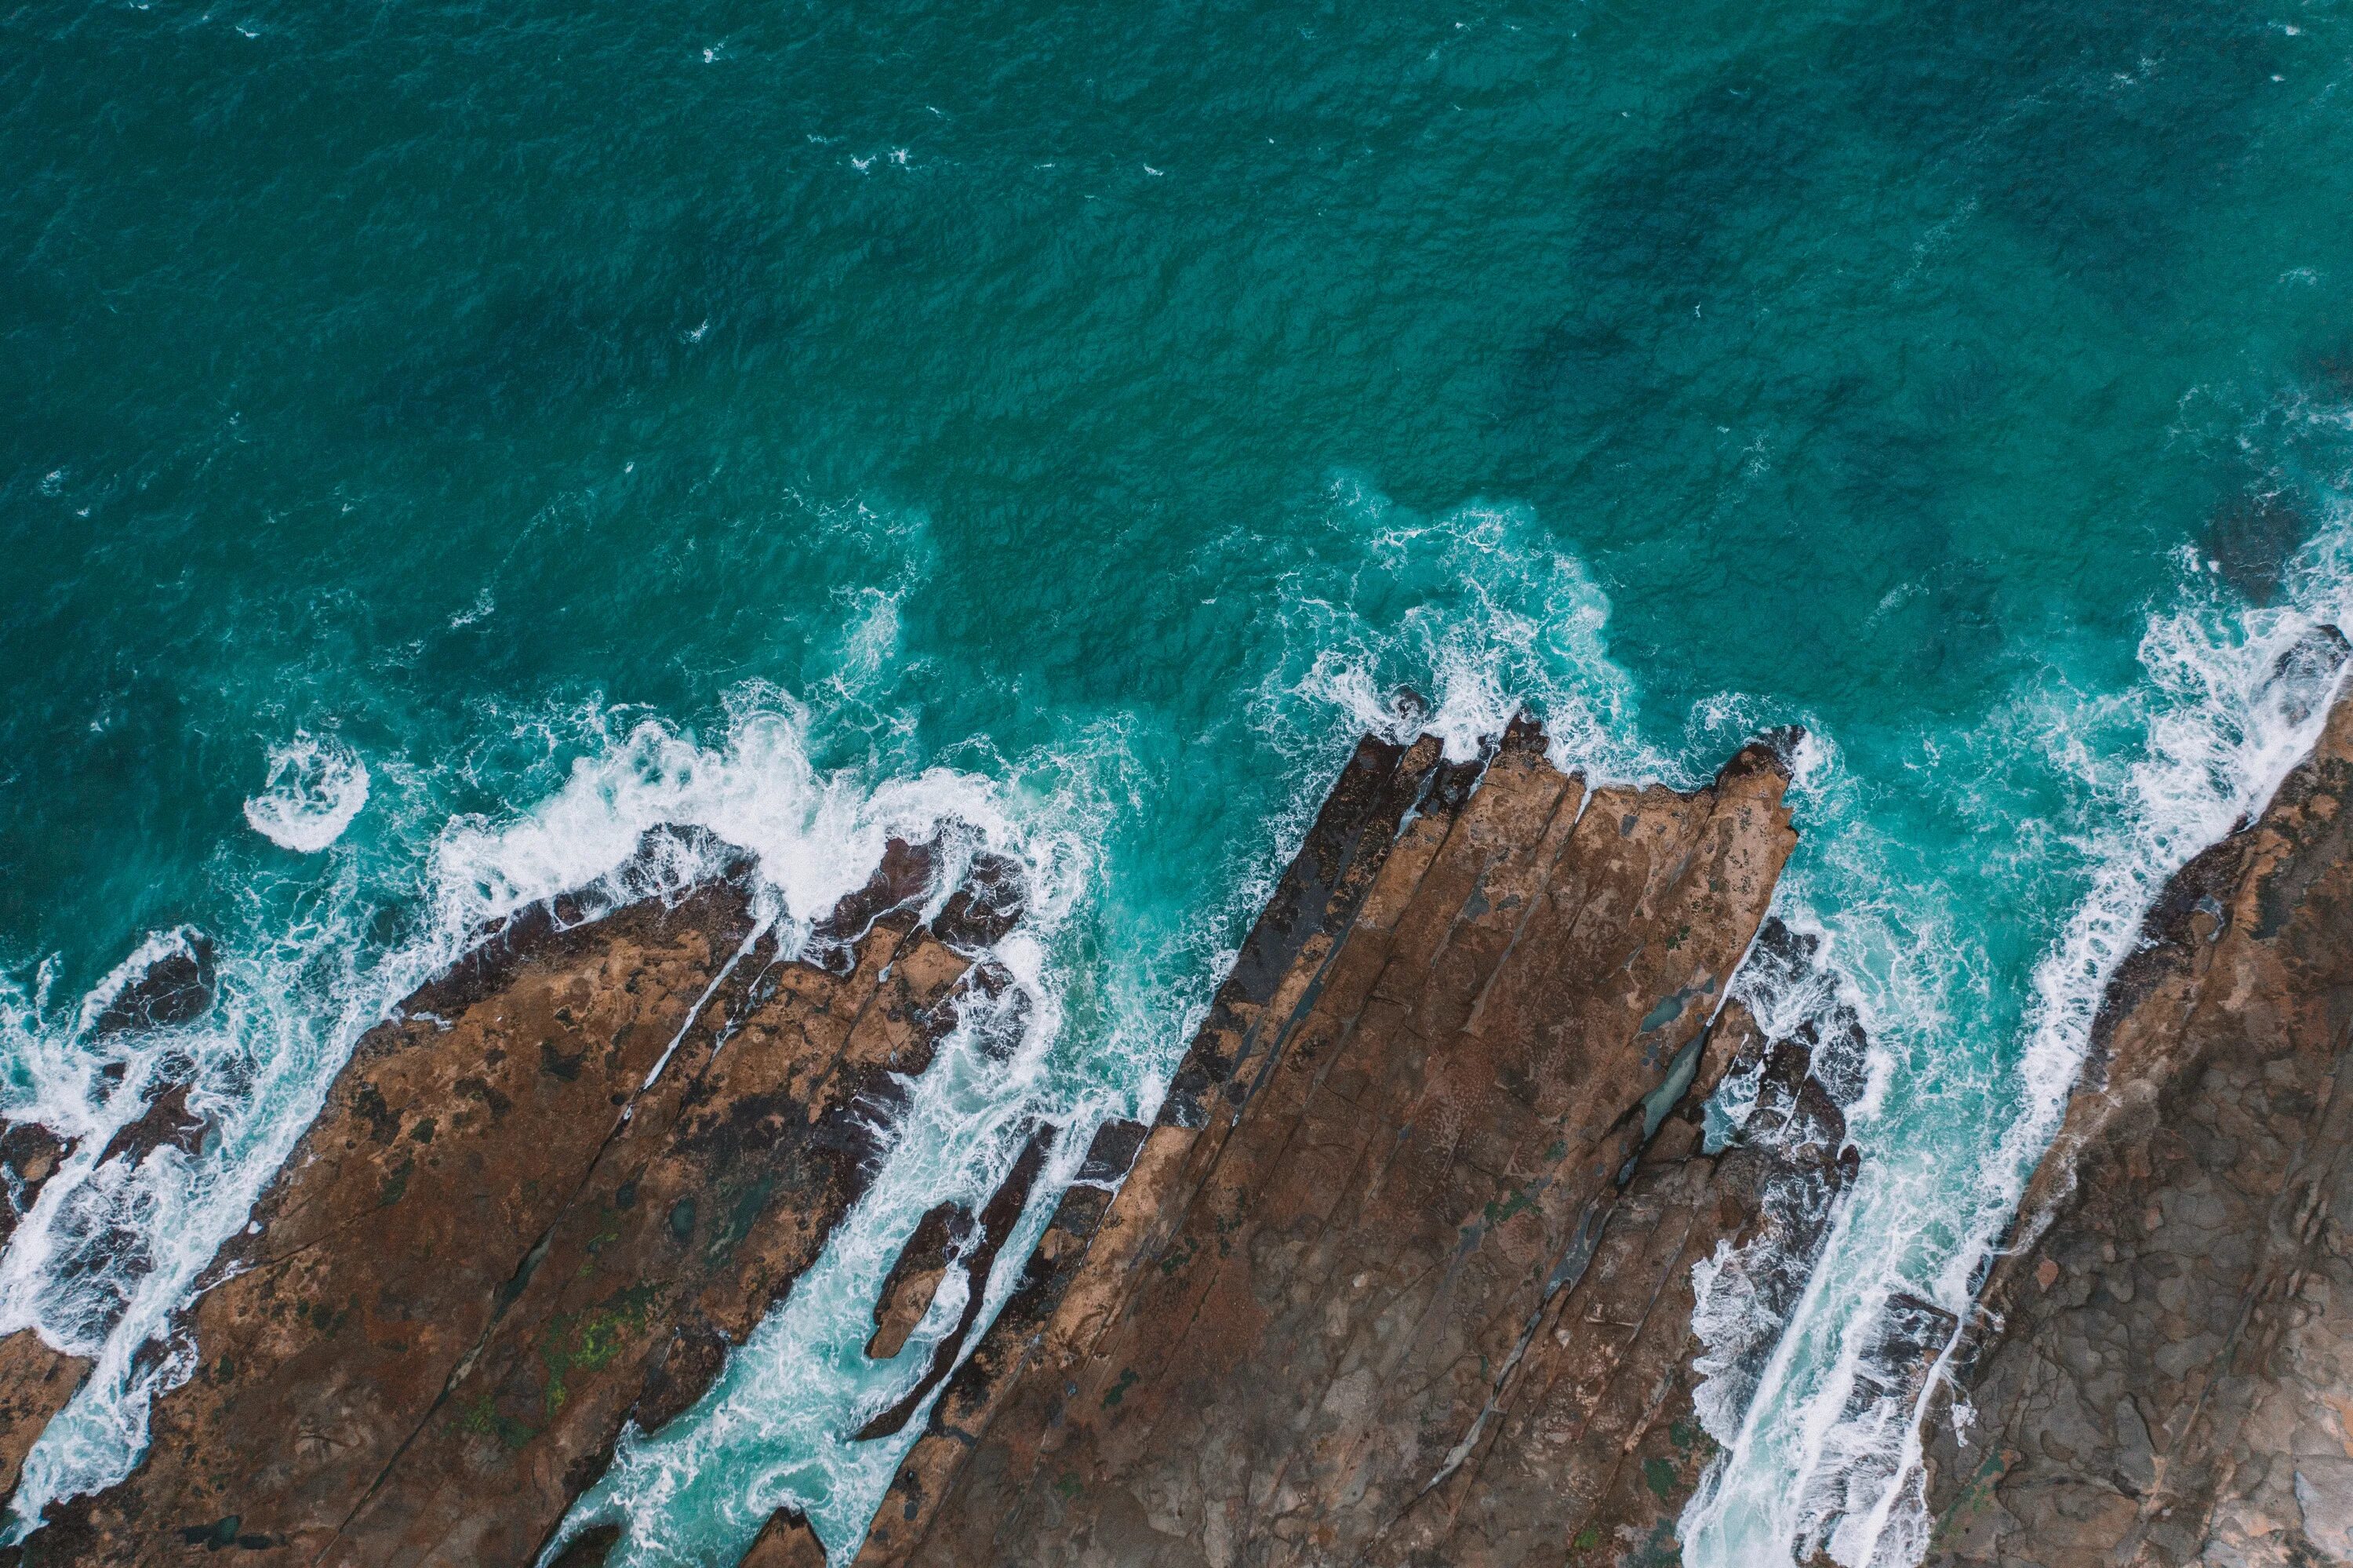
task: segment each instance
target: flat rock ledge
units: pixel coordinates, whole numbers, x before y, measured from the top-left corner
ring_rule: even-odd
[[[1672,1561],[1676,1518],[1715,1451],[1694,1414],[1694,1265],[1769,1255],[1788,1286],[1852,1170],[1829,1059],[1862,1043],[1769,1039],[1725,990],[1746,954],[1802,945],[1766,913],[1790,848],[1786,736],[1743,749],[1705,789],[1592,788],[1549,763],[1541,729],[1523,718],[1480,760],[1449,763],[1435,742],[1362,741],[1250,937],[1154,1123],[1103,1126],[999,1318],[955,1327],[914,1384],[859,1434],[878,1440],[923,1424],[856,1560],[862,1564],[1636,1564]],[[560,906],[518,919],[368,1035],[185,1322],[202,1368],[156,1406],[152,1450],[122,1487],[58,1507],[15,1556],[23,1564],[189,1562],[227,1549],[258,1564],[523,1564],[536,1561],[629,1420],[651,1430],[690,1408],[860,1195],[899,1085],[925,1070],[966,986],[997,987],[986,949],[1020,915],[1009,867],[980,862],[936,919],[935,848],[894,843],[873,884],[832,915],[817,961],[780,960],[740,874],[588,920]],[[986,1272],[1063,1129],[1045,1126],[979,1213],[942,1204],[919,1224],[877,1303],[870,1355],[895,1355],[950,1266]],[[23,1336],[0,1342],[0,1460],[10,1471],[81,1369]],[[818,1568],[826,1552],[804,1520],[773,1519],[747,1562]],[[1702,1106],[1729,1073],[1757,1086],[1745,1125],[1710,1148]],[[57,1154],[31,1129],[0,1138],[14,1209]],[[567,1542],[561,1568],[596,1568],[615,1537],[605,1529]],[[155,1135],[109,1156],[137,1160],[184,1130],[161,1093]]]
[[[2059,1136],[2031,1179],[2013,1245],[1989,1271],[1956,1381],[1968,1421],[1956,1426],[1952,1399],[1935,1404],[1926,1426],[1932,1564],[2051,1568],[2200,1564],[2308,1568],[2353,1561],[2353,703],[2337,704],[2316,748],[2254,821],[2199,856],[2171,880],[2109,991]],[[2309,651],[2326,675],[2341,658],[2342,641]]]

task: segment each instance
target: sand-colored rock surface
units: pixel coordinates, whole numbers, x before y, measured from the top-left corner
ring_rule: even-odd
[[[78,1357],[58,1352],[47,1346],[33,1330],[21,1330],[0,1340],[0,1497],[15,1490],[26,1454],[52,1417],[67,1404],[82,1382],[90,1363]]]

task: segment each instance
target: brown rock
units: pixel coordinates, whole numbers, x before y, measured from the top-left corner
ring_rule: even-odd
[[[1152,1129],[1105,1128],[1090,1168],[1134,1164],[1115,1198],[1073,1187],[1013,1301],[951,1384],[883,1503],[860,1563],[1562,1563],[1583,1520],[1620,1527],[1629,1483],[1655,1495],[1658,1451],[1677,1453],[1668,1481],[1686,1490],[1701,1459],[1687,1413],[1691,1261],[1758,1224],[1762,1153],[1746,1187],[1700,1150],[1697,1102],[1737,1052],[1768,1050],[1736,1008],[1709,1026],[1792,844],[1777,757],[1752,747],[1704,790],[1588,789],[1545,760],[1541,732],[1521,721],[1483,768],[1444,765],[1434,746],[1361,745],[1237,962]],[[1808,1084],[1802,1051],[1782,1107],[1790,1120]]]
[[[836,914],[826,965],[777,961],[739,883],[723,879],[672,904],[651,898],[583,925],[544,909],[517,922],[364,1039],[242,1238],[227,1249],[186,1323],[203,1360],[195,1379],[157,1402],[149,1456],[113,1492],[65,1506],[26,1543],[26,1562],[151,1563],[231,1542],[253,1563],[521,1564],[533,1560],[572,1499],[600,1473],[626,1418],[654,1427],[699,1398],[725,1358],[808,1262],[861,1185],[890,1074],[923,1071],[970,963],[917,924],[913,908],[930,854],[896,845],[872,886]]]
[[[896,1355],[929,1308],[940,1283],[971,1232],[972,1217],[961,1204],[951,1202],[937,1205],[923,1216],[887,1279],[874,1308],[875,1330],[864,1350],[871,1359],[886,1360]]]
[[[2145,948],[2121,967],[2094,1030],[2093,1058],[2027,1193],[2016,1244],[1991,1267],[1963,1386],[1977,1417],[1961,1438],[1941,1407],[1927,1430],[1934,1563],[2042,1565],[2335,1563],[2353,1556],[2353,1058],[2346,1052],[2353,964],[2353,705],[2339,704],[2312,757],[2295,769],[2258,821],[2200,855],[2173,880],[2147,921]]]
[[[23,1329],[0,1340],[0,1499],[14,1493],[26,1455],[43,1429],[79,1388],[90,1366],[88,1361],[51,1350],[34,1330]]]
[[[828,1555],[814,1531],[801,1516],[790,1510],[781,1510],[773,1515],[744,1559],[741,1568],[826,1568]]]

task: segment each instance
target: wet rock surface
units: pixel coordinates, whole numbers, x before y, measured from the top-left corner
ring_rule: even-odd
[[[1757,930],[1793,836],[1781,800],[1787,771],[1771,747],[1744,750],[1708,789],[1588,789],[1546,760],[1542,733],[1523,720],[1483,766],[1447,764],[1435,745],[1362,744],[1244,948],[1153,1125],[1103,1128],[1007,1309],[951,1380],[872,1524],[860,1564],[1560,1563],[1672,1561],[1674,1519],[1711,1453],[1692,1415],[1693,1265],[1781,1224],[1816,1225],[1843,1177],[1841,1121],[1800,1043],[1770,1041],[1723,991]],[[1755,1125],[1778,1136],[1707,1153],[1700,1101],[1731,1070],[1757,1074]],[[1810,1219],[1769,1195],[1814,1181]]]
[[[97,1019],[94,1033],[100,1038],[120,1033],[178,1027],[202,1017],[213,1005],[216,983],[216,954],[211,938],[197,930],[185,927],[172,935],[169,947],[141,975],[120,992]]]
[[[896,845],[872,885],[836,913],[816,962],[781,961],[740,877],[724,877],[672,902],[650,897],[582,925],[552,909],[522,916],[363,1040],[312,1127],[183,1325],[201,1361],[192,1380],[157,1402],[148,1457],[122,1487],[58,1508],[21,1552],[25,1563],[173,1562],[229,1547],[254,1563],[518,1564],[534,1560],[571,1500],[602,1471],[624,1420],[657,1427],[701,1397],[726,1357],[807,1264],[862,1184],[892,1074],[920,1074],[954,1018],[950,997],[973,963],[917,920],[934,857]],[[25,1388],[47,1390],[29,1351],[24,1379],[11,1370],[20,1337],[0,1343],[0,1459],[6,1459]],[[190,1137],[185,1112],[162,1096],[142,1137]]]
[[[875,1329],[864,1350],[870,1359],[887,1360],[897,1355],[927,1310],[952,1263],[959,1261],[972,1233],[972,1217],[962,1204],[951,1202],[935,1206],[923,1216],[886,1280],[874,1309]]]
[[[2144,947],[2121,967],[2094,1030],[2093,1051],[2057,1139],[2029,1187],[2014,1246],[1991,1268],[1957,1383],[1974,1417],[1957,1436],[1949,1401],[1936,1404],[1927,1431],[1932,1563],[2050,1568],[2127,1564],[2306,1565],[2353,1562],[2353,705],[2339,704],[2316,749],[2253,823],[2200,855],[2175,877],[2146,923]]]

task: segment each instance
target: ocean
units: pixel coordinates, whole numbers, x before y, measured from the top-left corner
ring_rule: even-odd
[[[1924,1549],[1906,1413],[1854,1394],[1878,1311],[1898,1291],[1960,1308],[2073,1076],[2102,984],[2166,875],[2266,797],[2316,722],[2270,679],[2300,636],[2353,613],[2353,16],[2331,0],[1926,0],[1920,4],[1408,6],[686,4],[659,7],[255,0],[24,0],[0,25],[0,1109],[84,1140],[0,1257],[0,1324],[97,1358],[97,1372],[30,1458],[11,1529],[136,1462],[150,1400],[195,1364],[173,1317],[304,1128],[355,1039],[491,919],[608,874],[652,823],[697,822],[747,848],[796,920],[863,883],[886,838],[959,821],[1025,864],[1034,913],[1001,955],[1024,989],[1016,1052],[949,1051],[913,1101],[874,1192],[700,1406],[621,1453],[574,1520],[626,1526],[615,1563],[731,1564],[777,1505],[799,1505],[846,1563],[898,1454],[845,1440],[877,1376],[858,1351],[897,1240],[940,1195],[993,1187],[1021,1118],[1148,1112],[1262,896],[1358,734],[1435,727],[1460,756],[1531,707],[1565,767],[1694,784],[1761,727],[1800,724],[1797,854],[1776,912],[1822,940],[1816,968],[1748,991],[1771,1019],[1852,1006],[1873,1042],[1851,1126],[1866,1159],[1812,1288],[1786,1325],[1705,1299],[1712,1353],[1776,1344],[1755,1386],[1702,1400],[1725,1458],[1683,1519],[1687,1564],[1910,1564]],[[135,1039],[96,1028],[109,998],[200,932],[218,955],[222,1004],[197,1025]],[[129,1174],[90,1159],[159,1076],[191,1077],[212,1133]]]

